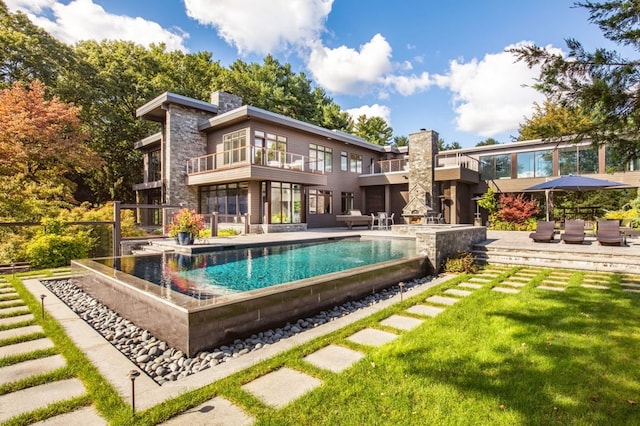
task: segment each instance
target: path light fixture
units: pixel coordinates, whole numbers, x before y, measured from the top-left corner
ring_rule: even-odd
[[[401,282],[398,284],[400,291],[400,300],[402,303],[403,299],[404,285],[404,284],[405,283]]]
[[[132,403],[132,415],[135,415],[135,380],[141,373],[137,370],[132,370],[126,375],[130,378],[131,382]]]
[[[44,300],[46,297],[45,293],[40,295],[41,303],[41,314],[43,321],[45,317],[44,303]]]

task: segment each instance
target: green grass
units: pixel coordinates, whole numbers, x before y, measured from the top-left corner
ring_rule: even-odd
[[[496,269],[501,274],[435,318],[426,318],[422,325],[408,332],[397,331],[399,338],[379,348],[358,345],[345,339],[358,330],[368,327],[391,330],[380,325],[379,321],[393,314],[408,315],[406,309],[467,279],[469,275],[459,275],[438,286],[328,335],[314,340],[238,373],[139,413],[133,419],[127,405],[75,347],[55,321],[49,317],[43,322],[39,315],[39,302],[24,293],[20,283],[16,286],[38,321],[72,368],[57,374],[70,374],[83,380],[89,391],[88,397],[53,405],[30,416],[17,418],[11,425],[24,424],[92,403],[112,425],[154,425],[216,396],[227,398],[256,419],[258,425],[338,424],[343,425],[415,425],[420,424],[455,425],[552,425],[635,424],[640,416],[640,378],[637,359],[640,352],[640,295],[621,292],[619,274],[597,274],[601,281],[611,286],[611,290],[593,290],[579,287],[583,279],[596,274],[574,271],[567,275],[568,289],[560,293],[535,289],[555,271],[541,268]],[[284,365],[322,379],[323,385],[279,410],[272,409],[241,389],[242,385]],[[303,361],[303,357],[331,343],[362,351],[367,356],[339,375],[319,369]],[[489,290],[519,270],[536,272],[518,294],[503,294]]]

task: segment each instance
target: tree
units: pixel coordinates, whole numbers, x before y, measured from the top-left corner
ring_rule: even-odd
[[[575,38],[566,41],[569,52],[566,58],[559,54],[534,45],[511,50],[520,60],[524,61],[530,66],[538,65],[542,68],[536,87],[551,100],[566,108],[579,108],[591,120],[591,124],[581,128],[577,136],[578,140],[589,136],[597,146],[606,142],[613,147],[623,162],[640,157],[640,106],[639,102],[640,84],[640,60],[627,58],[615,51],[601,48],[589,53]],[[637,53],[640,47],[640,2],[633,0],[612,0],[599,3],[588,1],[575,4],[588,10],[590,22],[598,25],[608,39],[622,46],[628,47]]]
[[[372,143],[380,145],[387,145],[391,139],[393,134],[393,130],[382,117],[373,117],[369,118],[363,114],[358,117],[356,121],[356,135],[365,139]]]
[[[44,30],[31,22],[27,16],[20,12],[10,13],[5,3],[0,0],[0,87],[8,87],[15,82],[20,81],[27,82],[39,80],[49,87],[54,87],[61,74],[75,65],[75,58],[72,48],[58,41]]]
[[[439,138],[438,143],[438,147],[439,151],[445,151],[450,150],[461,149],[462,147],[459,142],[455,141],[454,142],[450,144],[445,142],[443,138]]]
[[[486,140],[478,142],[476,145],[476,147],[494,145],[501,143],[499,142],[493,138],[487,138]]]
[[[536,103],[534,106],[535,110],[531,118],[525,119],[524,123],[520,124],[518,140],[546,139],[577,134],[581,133],[584,129],[591,125],[591,120],[578,108],[570,108],[561,106],[559,103],[546,100],[542,106]]]
[[[409,141],[408,137],[404,136],[395,136],[393,139],[393,144],[399,147],[403,146],[407,146],[409,145]]]

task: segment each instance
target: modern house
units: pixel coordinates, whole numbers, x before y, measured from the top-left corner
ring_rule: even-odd
[[[324,227],[343,226],[335,217],[356,208],[364,214],[380,212],[394,214],[396,223],[420,220],[427,213],[441,213],[446,223],[472,223],[476,207],[472,198],[485,192],[490,185],[498,192],[518,192],[551,177],[570,173],[591,174],[626,183],[635,187],[640,186],[640,164],[627,164],[624,171],[604,176],[610,167],[616,163],[605,147],[594,149],[589,140],[577,144],[569,139],[550,141],[538,140],[438,152],[438,133],[423,129],[409,135],[409,147],[379,146],[354,135],[324,128],[244,104],[239,97],[223,92],[213,92],[210,103],[166,92],[137,109],[137,117],[161,123],[161,131],[136,143],[135,147],[145,153],[143,182],[134,186],[139,204],[183,205],[205,214],[217,213],[219,222],[246,222],[251,232],[272,232]],[[152,209],[142,220],[147,224],[162,224],[162,216]]]

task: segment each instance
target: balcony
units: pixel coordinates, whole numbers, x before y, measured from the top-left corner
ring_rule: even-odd
[[[245,180],[261,180],[283,181],[308,185],[321,186],[327,184],[327,177],[322,169],[323,164],[317,161],[312,161],[307,157],[299,154],[252,146],[248,146],[189,159],[187,163],[187,185],[195,185],[221,183]]]
[[[359,176],[358,181],[360,186],[372,186],[394,184],[405,184],[408,182],[407,177],[408,173],[409,161],[405,158],[400,159],[382,160],[373,164],[370,170],[369,174]]]
[[[435,155],[435,181],[457,181],[472,184],[480,183],[480,162],[474,158],[462,153],[444,153]]]

